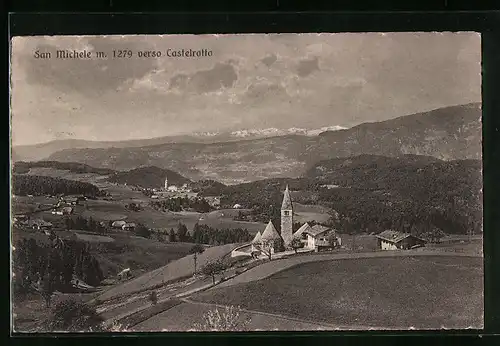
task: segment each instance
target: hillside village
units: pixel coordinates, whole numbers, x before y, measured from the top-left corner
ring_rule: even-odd
[[[361,272],[371,267],[381,279],[371,278],[377,298],[386,303],[382,280],[395,280],[377,263],[386,263],[386,267],[421,271],[420,277],[434,277],[440,290],[457,293],[458,287],[443,288],[454,281],[439,281],[448,275],[460,275],[447,267],[447,263],[469,263],[474,300],[482,292],[478,278],[482,253],[482,185],[480,179],[481,163],[478,159],[442,160],[435,157],[402,153],[398,157],[367,154],[328,158],[312,162],[295,177],[273,177],[228,185],[213,179],[194,179],[192,175],[154,166],[143,166],[121,171],[75,162],[51,161],[18,161],[13,164],[11,237],[14,248],[13,273],[15,329],[25,331],[43,331],[51,313],[71,302],[83,308],[91,307],[105,330],[121,324],[126,330],[191,330],[208,307],[223,304],[223,295],[235,306],[243,305],[251,316],[267,313],[302,319],[303,328],[329,328],[331,310],[312,310],[304,305],[300,311],[291,311],[288,305],[275,306],[268,298],[278,294],[283,302],[292,297],[277,292],[269,281],[276,276],[286,281],[297,274],[313,285],[323,274],[308,275],[304,268],[313,273],[338,268],[323,275],[334,281],[343,273]],[[309,294],[313,305],[333,298],[326,295],[322,285],[304,287],[292,280],[287,284]],[[457,325],[478,323],[479,315],[461,314]],[[342,314],[347,326],[357,325],[355,309]],[[301,324],[274,316],[275,323],[295,329]],[[378,318],[368,312],[363,323],[377,325]],[[363,286],[367,284],[343,279],[343,285]],[[268,291],[253,294],[255,284],[263,285]],[[445,308],[438,302],[435,306],[456,314],[456,306]],[[388,314],[400,312],[403,307],[394,305]],[[361,301],[366,298],[345,296],[346,300]],[[420,305],[422,317],[430,312]],[[433,261],[431,266],[420,264],[424,260]],[[420,286],[407,280],[418,292]],[[174,317],[186,316],[182,323]],[[358,292],[351,287],[344,292]],[[305,312],[314,317],[310,322]]]

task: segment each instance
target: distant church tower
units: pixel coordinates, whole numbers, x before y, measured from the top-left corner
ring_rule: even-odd
[[[283,238],[285,247],[289,246],[292,240],[293,236],[293,207],[288,185],[287,185],[285,190],[282,204],[281,209],[281,237]]]
[[[164,190],[167,190],[168,188],[168,180],[166,176],[164,184]]]

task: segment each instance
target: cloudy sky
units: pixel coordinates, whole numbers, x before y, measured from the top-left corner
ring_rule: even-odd
[[[281,128],[300,127],[309,129],[337,125],[347,127],[364,122],[378,121],[445,106],[481,101],[480,36],[474,33],[401,33],[379,34],[364,34],[211,35],[71,37],[19,37],[12,40],[12,139],[14,145],[31,144],[66,138],[78,138],[90,140],[117,140],[147,138],[196,132],[211,132],[274,127]],[[55,53],[56,49],[103,51],[110,55],[113,50],[129,49],[135,54],[146,49],[160,51],[164,54],[169,49],[207,49],[213,52],[211,57],[193,58],[151,58],[68,60],[34,58],[34,51]]]

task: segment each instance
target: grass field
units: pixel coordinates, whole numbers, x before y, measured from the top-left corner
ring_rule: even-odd
[[[122,284],[111,288],[98,297],[101,300],[106,300],[125,295],[138,291],[153,287],[161,284],[188,276],[194,274],[194,266],[193,255],[188,255],[159,268],[146,273]],[[232,251],[238,245],[232,244],[228,244],[220,246],[208,247],[203,253],[198,255],[197,264],[199,269],[208,262],[221,258]]]
[[[307,205],[296,203],[294,203],[294,221],[302,223],[313,221],[320,222],[326,222],[330,219],[329,208],[324,207],[319,205]]]
[[[345,260],[305,263],[283,271],[262,280],[213,289],[196,295],[194,299],[204,302],[240,306],[247,309],[275,313],[340,325],[361,325],[377,327],[404,328],[413,327],[417,329],[434,328],[465,328],[470,327],[481,328],[483,324],[483,279],[482,258],[456,257],[395,257]]]
[[[213,307],[202,305],[186,303],[182,303],[154,316],[139,324],[131,328],[132,331],[146,332],[165,331],[189,331],[194,329],[196,324],[204,322],[202,317],[207,311],[215,309]],[[254,331],[259,330],[279,330],[284,331],[315,330],[319,329],[317,325],[258,314],[243,312],[240,315],[241,321],[248,321],[248,325],[246,326],[246,330]]]

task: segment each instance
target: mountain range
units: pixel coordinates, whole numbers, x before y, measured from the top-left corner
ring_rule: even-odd
[[[316,135],[311,132],[290,131],[284,135],[265,137],[276,131],[250,132],[250,138],[228,135],[233,140],[216,141],[219,135],[192,136],[183,140],[171,137],[160,139],[141,140],[117,142],[93,142],[94,147],[78,148],[66,148],[49,154],[48,160],[84,163],[94,167],[127,170],[145,166],[156,166],[178,172],[192,180],[203,179],[212,179],[228,184],[247,182],[268,178],[295,177],[302,175],[318,161],[367,154],[394,157],[408,154],[428,156],[444,160],[481,159],[481,105],[477,103],[468,104],[437,109],[432,111],[404,116],[382,122],[366,123],[347,129],[338,129],[322,132]],[[41,146],[38,150],[48,153],[65,143],[52,142]],[[26,147],[15,147],[13,155],[14,160],[25,155]],[[72,145],[89,145],[82,141]],[[189,138],[204,138],[195,142]],[[96,148],[104,143],[109,146]],[[263,135],[263,139],[251,137]]]
[[[69,149],[102,148],[123,148],[151,146],[172,143],[212,143],[234,141],[238,141],[244,139],[255,139],[295,134],[307,136],[316,136],[323,132],[339,130],[345,128],[341,126],[333,125],[315,129],[298,128],[294,127],[286,129],[271,128],[257,129],[247,129],[228,132],[198,132],[188,135],[166,136],[147,139],[138,139],[119,141],[94,141],[78,139],[68,139],[56,140],[39,144],[14,146],[12,156],[14,161],[30,161],[43,160],[47,158],[52,154],[58,151]]]

